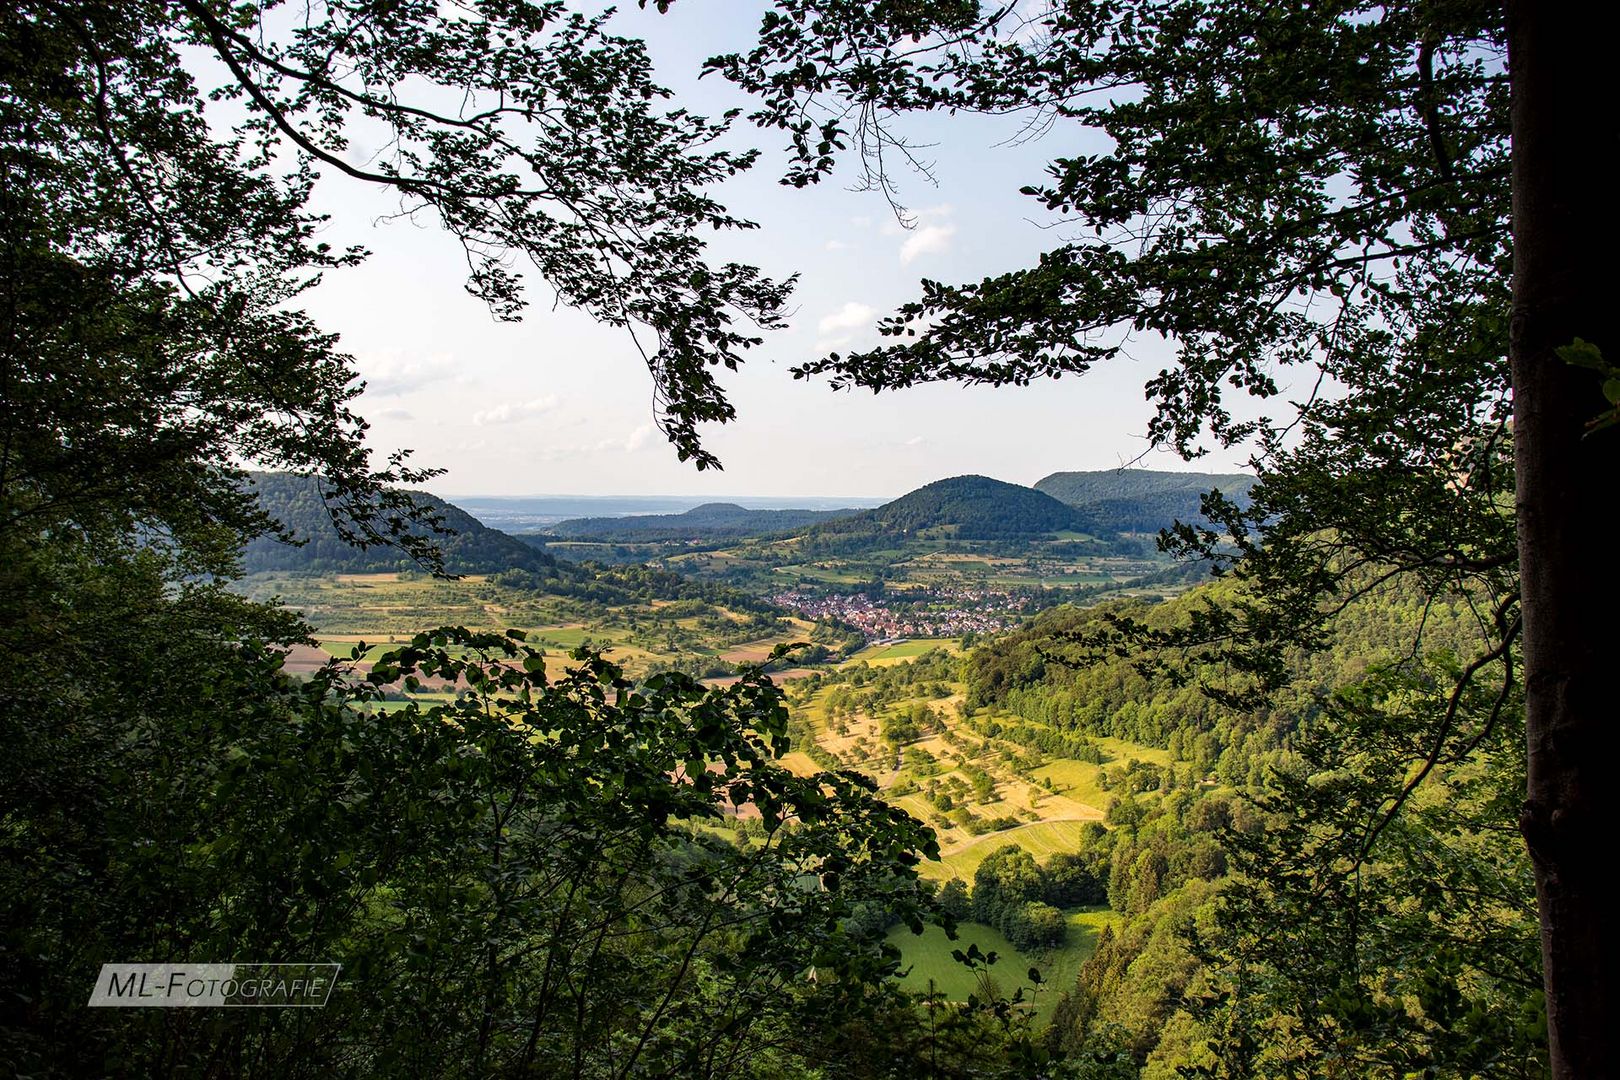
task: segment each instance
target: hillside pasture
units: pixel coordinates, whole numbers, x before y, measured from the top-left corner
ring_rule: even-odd
[[[878,666],[906,661],[934,650],[939,649],[957,656],[961,651],[959,638],[924,638],[918,637],[895,643],[868,646],[852,654],[840,667],[863,662]]]
[[[978,867],[991,853],[1001,847],[1012,844],[1028,852],[1041,862],[1056,854],[1080,851],[1082,829],[1090,821],[1101,820],[1099,814],[1093,818],[1041,821],[973,838],[947,849],[943,848],[940,862],[925,862],[919,866],[919,872],[927,877],[942,881],[955,877],[971,882]]]
[[[1009,996],[1022,987],[1027,1001],[1035,988],[1026,975],[1031,967],[1039,971],[1043,982],[1032,998],[1037,1024],[1045,1024],[1063,993],[1072,988],[1082,964],[1093,954],[1100,929],[1118,917],[1103,907],[1068,912],[1068,937],[1061,948],[1039,953],[1025,953],[1011,945],[999,931],[980,923],[961,923],[956,941],[951,941],[940,927],[928,926],[921,935],[914,935],[905,927],[896,927],[888,933],[887,942],[900,950],[902,957],[902,986],[917,993],[935,992],[952,1001],[962,1001],[981,990],[978,975],[952,957],[953,950],[967,951],[970,944],[976,944],[982,953],[996,952],[998,961],[988,967],[988,976],[1002,994]]]
[[[793,700],[793,710],[822,753],[829,754],[843,767],[859,770],[873,779],[889,801],[934,828],[942,851],[942,861],[925,863],[919,872],[938,881],[955,876],[968,880],[984,858],[1001,845],[1014,844],[1040,859],[1079,849],[1082,829],[1089,823],[1102,821],[1111,797],[1099,780],[1105,766],[1067,759],[1031,758],[1031,751],[1001,739],[988,739],[970,728],[957,711],[964,687],[953,682],[872,708],[853,684],[833,683]],[[1096,739],[1111,766],[1133,759],[1163,764],[1170,760],[1169,752],[1113,739]],[[920,706],[929,711],[934,727],[894,748],[884,737],[886,718],[912,716]],[[860,679],[860,669],[845,668],[838,673]],[[893,657],[890,665],[911,663],[913,658]],[[854,697],[836,688],[842,684],[855,691]]]

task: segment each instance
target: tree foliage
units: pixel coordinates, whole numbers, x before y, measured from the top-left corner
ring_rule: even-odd
[[[1144,657],[1135,647],[1098,648],[1098,627],[1118,619],[1163,633],[1231,593],[1223,581],[1155,606],[1057,610],[979,650],[964,662],[978,732],[1054,746],[1072,738],[1117,737],[1169,748],[1171,763],[1106,760],[1098,782],[1110,793],[1109,832],[1082,851],[1113,909],[1128,917],[1084,972],[1052,1036],[1070,1050],[1122,1046],[1153,1076],[1181,1064],[1229,1076],[1302,1075],[1543,1075],[1546,1059],[1532,874],[1515,826],[1523,786],[1521,689],[1513,682],[1461,680],[1462,668],[1483,635],[1470,607],[1388,589],[1350,604],[1334,620],[1323,646],[1285,654],[1286,684],[1254,704],[1251,693],[1218,693],[1234,676],[1217,650]],[[1169,997],[1157,979],[1177,971]],[[1136,962],[1148,952],[1169,966]]]
[[[721,691],[669,674],[632,686],[597,656],[552,682],[539,656],[511,637],[442,629],[393,651],[358,684],[334,666],[301,683],[280,672],[286,646],[308,633],[292,616],[224,591],[245,540],[315,528],[320,510],[345,543],[392,543],[436,569],[435,513],[399,488],[431,473],[369,459],[350,359],[296,307],[311,283],[365,255],[328,249],[308,200],[319,173],[341,173],[397,191],[403,215],[435,215],[464,245],[471,288],[501,317],[517,316],[523,297],[511,257],[526,257],[563,300],[638,335],[661,392],[662,421],[682,456],[710,466],[695,427],[731,414],[709,369],[735,365],[752,341],[736,321],[775,325],[786,286],[704,258],[705,231],[741,226],[702,190],[752,160],[712,146],[726,126],[665,105],[642,46],[559,4],[180,3],[12,3],[0,23],[0,561],[3,773],[0,1055],[34,1076],[198,1071],[218,1075],[641,1075],[805,1072],[796,1055],[867,1000],[894,957],[844,927],[858,900],[919,915],[913,865],[933,844],[925,828],[881,803],[858,776],[795,777],[772,763],[786,747],[778,692],[756,673]],[[82,1006],[103,961],[266,959],[341,961],[348,978],[326,1010],[121,1015]],[[251,466],[310,478],[271,513],[246,488]],[[459,688],[446,699],[383,704],[419,678]],[[380,124],[391,152],[358,165],[349,140]],[[754,838],[704,827],[745,806],[761,814]],[[654,588],[657,575],[626,571],[608,593]],[[552,560],[532,550],[515,562],[543,572]]]
[[[335,341],[289,305],[315,273],[351,262],[356,254],[333,252],[314,238],[320,221],[305,208],[312,177],[305,163],[274,169],[273,148],[245,134],[217,138],[204,113],[201,93],[181,64],[171,13],[161,5],[10,5],[0,35],[4,77],[0,90],[0,223],[6,257],[0,268],[0,363],[4,364],[0,491],[6,507],[0,527],[19,536],[76,533],[95,544],[116,544],[133,532],[183,554],[196,568],[221,569],[241,537],[274,528],[237,490],[244,461],[317,475],[333,499],[336,523],[352,541],[398,541],[416,556],[428,558],[431,545],[404,535],[406,519],[426,516],[388,485],[430,475],[406,467],[401,456],[375,471],[363,446],[364,423],[350,408],[359,388]]]
[[[1058,472],[1046,476],[1031,486],[1064,502],[1089,511],[1101,527],[1114,531],[1156,534],[1180,521],[1196,524],[1209,524],[1202,514],[1202,496],[1215,489],[1242,504],[1255,478],[1244,474],[1179,473],[1136,469],[1088,472]]]
[[[148,605],[107,656],[155,673],[163,652],[184,678],[79,680],[96,697],[76,702],[48,677],[35,679],[58,724],[42,731],[8,695],[6,835],[6,1059],[35,1075],[192,1070],[313,1075],[736,1075],[817,1009],[831,1023],[894,963],[873,940],[851,937],[842,926],[857,902],[878,903],[914,921],[922,910],[913,867],[933,846],[926,828],[882,803],[862,778],[835,773],[801,779],[773,764],[786,742],[780,693],[757,673],[719,690],[670,674],[631,687],[611,664],[581,652],[572,671],[548,680],[543,659],[514,636],[437,630],[387,654],[353,684],[334,666],[301,684],[279,674],[280,655],[250,638],[223,640],[207,605],[241,613],[240,633],[264,632],[268,612],[206,589],[178,604],[154,604],[122,585],[101,614]],[[176,1025],[81,1007],[100,962],[150,956],[225,958],[264,955],[342,962],[344,976],[328,1008],[295,1020],[195,1015]],[[466,687],[454,702],[381,710],[382,689],[433,677]],[[698,827],[744,805],[757,808],[764,826],[756,842],[724,840]]]
[[[877,533],[889,539],[924,530],[943,530],[964,540],[1025,539],[1068,530],[1084,532],[1095,528],[1087,515],[1041,492],[981,476],[959,476],[932,482],[880,507],[819,525],[811,531],[811,538],[857,533]]]
[[[199,543],[207,521],[250,536],[271,525],[234,494],[242,463],[317,475],[347,540],[400,543],[419,558],[432,550],[407,524],[430,515],[390,487],[429,476],[396,460],[380,471],[369,467],[350,359],[294,306],[320,273],[355,263],[365,252],[330,250],[308,201],[318,176],[341,174],[397,192],[402,217],[433,216],[463,244],[471,289],[502,318],[517,317],[525,301],[515,257],[526,259],[563,301],[633,333],[656,379],[661,421],[683,459],[718,464],[697,442],[697,425],[733,415],[710,370],[735,366],[754,339],[736,328],[738,318],[774,327],[787,289],[746,266],[705,261],[704,231],[746,227],[703,191],[753,160],[712,146],[728,124],[665,106],[642,42],[610,34],[604,16],[584,16],[558,4],[258,5],[192,0],[179,3],[12,3],[0,31],[0,167],[3,171],[5,434],[1,476],[10,519],[26,516],[25,528],[147,528]],[[358,128],[380,131],[388,152],[357,166],[351,143]]]
[[[1318,949],[1367,965],[1354,992],[1324,1001],[1345,1044],[1278,1029],[1245,1031],[1306,1055],[1283,1070],[1536,1069],[1534,1043],[1474,1030],[1467,1048],[1413,1029],[1385,1040],[1364,1004],[1386,991],[1441,1029],[1457,1018],[1370,983],[1384,948],[1341,885],[1369,876],[1388,905],[1435,903],[1418,874],[1370,869],[1380,852],[1401,867],[1422,858],[1387,846],[1415,834],[1446,846],[1420,822],[1436,785],[1485,768],[1509,791],[1513,774],[1484,761],[1511,740],[1520,689],[1521,584],[1515,498],[1576,529],[1575,475],[1532,470],[1534,492],[1515,483],[1515,443],[1543,414],[1514,417],[1509,330],[1515,308],[1509,87],[1572,86],[1543,51],[1507,64],[1508,24],[1500,5],[1471,2],[1286,6],[1177,2],[915,10],[818,0],[785,0],[753,50],[715,59],[714,68],[765,99],[756,122],[788,130],[816,115],[823,145],[795,144],[803,181],[827,173],[842,143],[853,142],[869,170],[884,171],[907,150],[899,114],[917,108],[1023,114],[1031,131],[1097,136],[1098,151],[1057,158],[1024,192],[1053,215],[1061,239],[1033,266],[962,285],[923,281],[920,296],[881,326],[891,343],[802,365],[797,374],[880,391],[945,380],[1000,386],[1083,373],[1144,333],[1164,340],[1174,358],[1148,382],[1151,442],[1193,458],[1213,446],[1250,447],[1258,479],[1247,506],[1210,496],[1201,509],[1214,525],[1184,524],[1162,536],[1162,547],[1230,570],[1231,588],[1173,625],[1119,610],[997,679],[1040,681],[1039,664],[1106,660],[1107,679],[1124,673],[1117,656],[1159,654],[1139,667],[1204,694],[1212,708],[1264,718],[1304,670],[1297,658],[1330,647],[1341,615],[1382,592],[1413,598],[1422,615],[1387,672],[1345,680],[1357,707],[1322,717],[1307,776],[1284,790],[1332,840],[1266,845],[1269,861],[1245,864],[1274,906],[1251,925],[1311,926],[1292,955],[1272,954],[1229,1004],[1241,1013],[1248,993],[1309,1013],[1312,987],[1301,980]],[[1556,805],[1570,822],[1609,812],[1582,791],[1581,762],[1560,757],[1562,771],[1525,807],[1543,886],[1582,890],[1567,924],[1548,919],[1546,942],[1603,941],[1578,842],[1551,842],[1545,819]],[[1571,956],[1570,1045],[1613,1067],[1591,979],[1600,968],[1561,946],[1547,955]],[[1560,115],[1515,116],[1515,139],[1542,132],[1543,168],[1520,160],[1513,184],[1560,169],[1581,136]],[[1570,375],[1553,372],[1550,384],[1570,388],[1543,435],[1575,455],[1568,410],[1588,401],[1587,423],[1605,412],[1598,378],[1580,398]],[[1596,686],[1596,666],[1554,673],[1544,658],[1584,650],[1604,624],[1595,613],[1541,658],[1544,685]],[[1456,974],[1471,963],[1407,923],[1432,984],[1504,985]],[[1574,736],[1530,730],[1531,749],[1600,738],[1601,708],[1585,690]],[[1346,805],[1307,797],[1350,767],[1385,778]],[[1563,591],[1539,597],[1546,617],[1579,608],[1576,565],[1547,562]],[[1510,799],[1484,801],[1477,837],[1510,836],[1519,815]],[[1461,611],[1468,633],[1450,642],[1432,640],[1426,614],[1437,606]],[[1587,209],[1613,227],[1606,205],[1560,202],[1555,232]],[[1565,277],[1533,294],[1556,307],[1573,293]],[[1313,870],[1296,864],[1319,841],[1335,853]],[[1295,902],[1346,931],[1293,919]],[[1505,901],[1497,925],[1520,929],[1521,909]],[[1514,1064],[1469,1057],[1514,1044]],[[1095,705],[1083,692],[1064,704],[1066,718]],[[1386,692],[1389,679],[1410,681],[1419,697]],[[1587,440],[1582,461],[1613,460]],[[1505,856],[1497,839],[1474,869]],[[1517,984],[1494,1009],[1525,1001]],[[1597,333],[1592,304],[1576,313]],[[1523,876],[1505,892],[1522,899]]]

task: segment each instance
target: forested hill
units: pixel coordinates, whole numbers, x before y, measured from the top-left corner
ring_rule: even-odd
[[[1177,472],[1131,469],[1051,473],[1036,483],[1034,489],[1090,514],[1102,528],[1120,532],[1155,532],[1168,527],[1175,521],[1203,522],[1199,497],[1213,489],[1241,501],[1256,481],[1252,475]]]
[[[705,504],[679,514],[643,514],[614,517],[592,517],[572,519],[547,527],[543,532],[561,538],[630,543],[681,540],[717,540],[769,535],[803,528],[819,523],[853,515],[860,512],[854,509],[828,510],[787,509],[773,510],[753,510],[731,503],[718,502]]]
[[[406,554],[392,547],[373,547],[364,551],[345,542],[332,525],[315,480],[283,473],[256,473],[250,479],[262,508],[308,542],[299,547],[269,537],[259,537],[244,548],[243,559],[245,572],[300,570],[316,572],[365,573],[420,569]],[[436,538],[445,555],[445,569],[451,573],[491,573],[520,568],[549,576],[574,573],[543,552],[503,532],[486,527],[457,506],[421,492],[419,501],[441,514],[445,525],[455,534]]]
[[[931,533],[963,540],[1009,540],[1032,539],[1068,532],[1095,535],[1100,530],[1091,515],[1034,489],[975,475],[948,478],[931,483],[880,507],[817,526],[812,533],[826,536],[871,533],[900,537]]]
[[[1345,608],[1323,648],[1288,654],[1289,684],[1271,694],[1265,707],[1246,712],[1220,707],[1206,688],[1237,689],[1246,683],[1236,668],[1211,656],[1203,662],[1183,652],[1171,667],[1183,666],[1179,674],[1142,664],[1145,653],[1126,655],[1109,646],[1083,648],[1075,642],[1093,634],[1106,642],[1109,619],[1123,616],[1160,633],[1189,623],[1197,611],[1230,606],[1236,594],[1231,583],[1218,580],[1160,604],[1134,598],[1083,609],[1067,605],[1041,612],[1030,624],[974,650],[964,665],[968,709],[1004,709],[1034,728],[1004,721],[995,733],[1060,755],[1071,740],[1103,736],[1166,748],[1231,785],[1260,784],[1300,726],[1318,717],[1331,690],[1367,676],[1370,669],[1402,663],[1412,668],[1411,643],[1419,632],[1426,647],[1447,656],[1472,655],[1480,648],[1477,616],[1464,600],[1433,600],[1420,593],[1385,590],[1361,598]]]

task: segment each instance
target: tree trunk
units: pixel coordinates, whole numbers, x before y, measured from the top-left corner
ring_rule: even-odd
[[[1620,1076],[1620,918],[1608,876],[1620,800],[1616,677],[1620,667],[1620,551],[1612,527],[1602,524],[1620,486],[1620,427],[1584,436],[1586,424],[1607,409],[1597,372],[1566,364],[1554,351],[1580,338],[1599,346],[1606,361],[1620,366],[1620,290],[1612,269],[1620,255],[1620,190],[1609,164],[1620,151],[1611,5],[1576,6],[1509,0],[1508,19],[1512,125],[1514,259],[1511,346],[1528,744],[1528,791],[1521,824],[1536,870],[1551,1058],[1557,1080],[1592,1080]]]

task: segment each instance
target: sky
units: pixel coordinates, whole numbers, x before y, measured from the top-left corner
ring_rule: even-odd
[[[783,135],[739,126],[736,145],[755,141],[769,151],[754,170],[717,188],[721,202],[762,227],[713,237],[714,258],[753,262],[775,278],[800,273],[788,330],[770,334],[739,372],[720,374],[739,416],[731,424],[704,428],[704,441],[725,468],[701,473],[679,460],[653,423],[652,383],[626,332],[597,325],[581,312],[554,307],[544,282],[529,274],[531,306],[521,324],[500,323],[464,289],[465,263],[455,242],[430,224],[378,220],[398,208],[394,196],[343,177],[322,179],[316,204],[334,217],[325,239],[334,244],[362,243],[374,253],[361,267],[334,272],[304,300],[322,327],[337,332],[369,386],[358,404],[378,452],[410,447],[414,464],[447,470],[426,487],[443,496],[548,494],[892,497],[942,477],[973,472],[1027,485],[1054,471],[1116,468],[1143,455],[1149,409],[1141,387],[1171,356],[1160,341],[1134,342],[1131,355],[1077,378],[999,389],[935,385],[891,393],[833,392],[824,381],[794,380],[788,369],[828,351],[873,344],[876,321],[916,295],[922,277],[956,283],[1028,265],[1063,236],[1059,224],[1018,188],[1041,180],[1048,159],[1099,148],[1083,133],[1060,127],[1039,141],[1012,145],[1017,119],[908,117],[903,130],[934,164],[933,176],[900,175],[900,196],[916,218],[905,229],[880,194],[851,190],[857,175],[847,168],[810,190],[781,186]],[[678,92],[672,104],[710,113],[743,102],[718,80],[694,78],[704,57],[746,44],[755,20],[737,16],[744,3],[691,0],[663,16],[631,9],[614,25],[647,38],[662,82]],[[1243,465],[1243,453],[1212,454],[1191,465],[1168,453],[1150,453],[1139,466],[1228,472]]]

